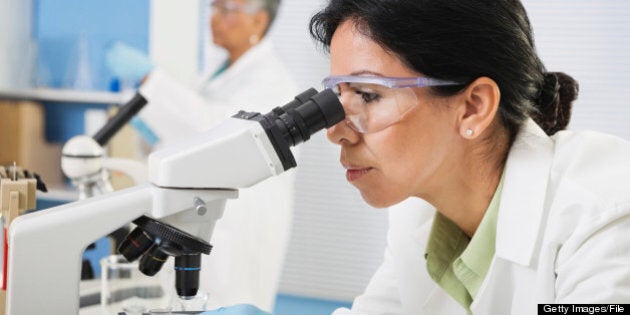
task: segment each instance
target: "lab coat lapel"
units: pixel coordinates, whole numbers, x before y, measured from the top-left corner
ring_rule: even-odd
[[[506,165],[505,178],[498,218],[496,248],[496,256],[500,257],[524,266],[530,266],[535,252],[543,215],[545,211],[545,200],[553,155],[554,143],[530,118],[519,134],[510,152]]]
[[[256,68],[258,63],[260,62],[263,56],[271,54],[272,47],[271,43],[268,39],[264,39],[260,43],[250,49],[238,59],[234,64],[229,67],[222,73],[209,81],[208,87],[211,88],[224,85],[224,81],[229,81],[236,76],[239,76],[246,72]]]
[[[527,303],[522,299],[534,300],[536,280],[534,259],[538,256],[538,250],[544,222],[543,218],[546,210],[545,200],[554,147],[553,141],[529,118],[518,135],[510,151],[507,161],[497,225],[495,256],[482,286],[470,308],[474,314],[513,314],[532,311],[522,307],[520,311],[512,307],[516,305],[533,304]],[[507,309],[496,309],[502,306]]]

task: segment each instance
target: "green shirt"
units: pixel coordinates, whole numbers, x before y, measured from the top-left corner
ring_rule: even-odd
[[[436,212],[425,254],[428,272],[432,279],[457,301],[468,310],[482,283],[485,278],[495,252],[496,224],[503,182],[502,177],[500,182],[487,210],[479,226],[471,239],[458,227],[451,221],[440,213]]]

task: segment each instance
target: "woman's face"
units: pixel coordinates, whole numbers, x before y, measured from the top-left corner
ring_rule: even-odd
[[[404,115],[401,120],[379,131],[371,133],[359,133],[342,122],[328,129],[327,134],[330,141],[341,146],[340,161],[347,171],[346,177],[349,182],[359,189],[366,202],[375,207],[386,207],[397,203],[411,196],[425,196],[441,188],[440,181],[452,171],[451,167],[453,158],[452,150],[459,138],[456,124],[457,120],[448,103],[450,99],[432,95],[427,88],[413,88],[419,104]],[[331,75],[367,75],[389,77],[417,77],[422,75],[408,68],[394,55],[385,50],[376,43],[356,30],[353,21],[345,21],[334,33],[330,47],[331,67]],[[340,98],[344,103],[344,92]],[[343,106],[348,111],[347,104]]]
[[[216,0],[214,5],[210,22],[211,30],[214,44],[224,48],[229,51],[236,50],[241,50],[245,47],[251,46],[250,39],[251,36],[258,33],[257,30],[255,14],[252,14],[242,9],[249,4],[247,0]]]

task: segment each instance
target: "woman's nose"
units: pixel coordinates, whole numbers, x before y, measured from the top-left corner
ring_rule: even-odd
[[[361,136],[361,135],[350,127],[347,120],[344,120],[327,129],[327,137],[329,141],[335,144],[342,145],[354,144],[358,142]]]
[[[340,145],[345,141],[351,143],[356,142],[359,135],[348,125],[347,119],[344,120],[331,127],[327,129],[327,137],[332,143]],[[346,116],[351,114],[350,109],[348,106],[350,100],[347,93],[339,93],[339,99],[345,112]]]

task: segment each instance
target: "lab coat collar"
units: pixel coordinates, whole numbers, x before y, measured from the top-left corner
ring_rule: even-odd
[[[229,79],[251,69],[252,68],[251,64],[260,63],[260,56],[267,56],[273,52],[273,46],[270,40],[264,37],[259,43],[252,47],[244,53],[241,57],[237,59],[235,63],[230,66],[222,73],[213,80],[212,79],[210,84],[220,84],[221,81]]]
[[[533,120],[528,119],[517,136],[510,150],[506,164],[504,186],[498,215],[496,249],[496,256],[503,258],[524,266],[529,266],[532,262],[540,233],[545,206],[546,194],[553,155],[554,143]]]

